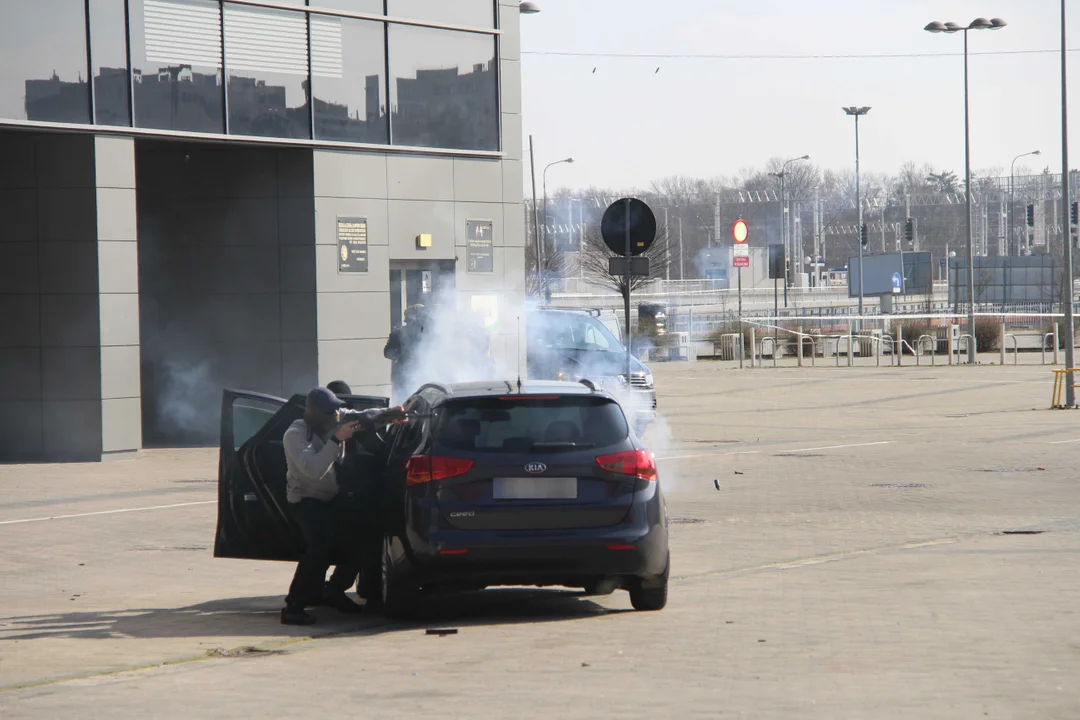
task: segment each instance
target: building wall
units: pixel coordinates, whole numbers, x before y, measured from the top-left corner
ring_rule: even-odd
[[[237,388],[281,396],[308,389],[317,379],[314,218],[312,187],[312,155],[310,150],[139,140],[137,149],[140,321],[142,332],[142,402],[148,444],[217,441],[221,388]]]
[[[137,319],[137,289],[134,283],[135,219],[132,142],[128,139],[97,139],[90,135],[50,134],[0,130],[0,210],[6,222],[0,237],[0,292],[4,311],[0,315],[0,460],[52,458],[65,459],[95,459],[140,448],[138,406]]]

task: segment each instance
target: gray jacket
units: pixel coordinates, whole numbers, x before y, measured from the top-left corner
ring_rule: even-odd
[[[307,423],[302,419],[294,422],[284,434],[283,443],[287,466],[287,500],[291,503],[297,503],[304,498],[328,501],[336,497],[339,491],[336,473],[336,464],[344,458],[345,446],[329,437],[325,439],[314,433],[310,439]],[[364,412],[362,429],[370,428],[376,416],[384,411],[380,409],[375,409]]]

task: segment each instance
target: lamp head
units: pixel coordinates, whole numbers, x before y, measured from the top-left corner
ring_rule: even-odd
[[[935,33],[945,32],[946,28],[945,24],[939,21],[935,21],[930,23],[925,26],[924,30],[928,32]]]
[[[522,14],[535,14],[540,12],[540,8],[536,3],[529,0],[524,0],[519,3],[519,12]]]

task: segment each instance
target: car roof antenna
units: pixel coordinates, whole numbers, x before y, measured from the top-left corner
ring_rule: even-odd
[[[517,318],[518,331],[517,342],[517,386],[518,392],[520,395],[522,386],[521,373],[521,333],[522,335],[521,319],[520,314]]]

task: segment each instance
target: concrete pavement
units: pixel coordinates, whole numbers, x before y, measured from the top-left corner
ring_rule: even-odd
[[[669,607],[661,613],[632,613],[625,592],[591,599],[567,592],[506,589],[448,600],[425,625],[393,624],[377,619],[346,619],[324,610],[315,630],[283,628],[276,617],[292,568],[281,564],[212,559],[216,454],[204,450],[148,451],[135,461],[92,465],[0,467],[0,533],[7,549],[0,561],[0,712],[4,717],[251,716],[258,714],[469,717],[1076,718],[1080,708],[1080,616],[1076,608],[1080,551],[1080,432],[1073,412],[1049,411],[1050,371],[1033,367],[733,369],[727,362],[655,366],[665,424],[649,432],[668,491],[672,531],[673,574]],[[424,635],[426,625],[458,627],[461,634],[441,639]]]

